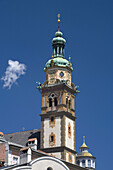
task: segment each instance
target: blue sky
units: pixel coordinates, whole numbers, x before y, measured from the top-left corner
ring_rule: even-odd
[[[71,1],[63,0],[50,0],[46,1],[34,0],[0,0],[0,78],[4,77],[9,60],[16,61],[26,66],[26,74],[20,76],[20,77],[17,81],[18,84],[13,84],[10,90],[7,88],[3,88],[3,81],[0,81],[0,131],[7,133],[22,131],[23,126],[27,130],[40,128],[40,119],[41,95],[36,88],[36,81],[44,82],[45,78],[44,68],[45,64],[52,55],[52,50],[51,41],[54,36],[54,34],[57,30],[57,14],[61,13],[61,21],[60,28],[63,33],[63,37],[66,39],[65,56],[68,60],[70,54],[74,70],[72,75],[72,79],[75,84],[79,86],[80,93],[76,99],[76,114],[77,118],[76,123],[76,148],[79,152],[79,147],[82,143],[82,137],[86,135],[86,144],[90,147],[90,151],[96,158],[96,170],[104,170],[111,169],[112,156],[113,150],[112,144],[113,144],[113,79],[113,0],[69,0]]]

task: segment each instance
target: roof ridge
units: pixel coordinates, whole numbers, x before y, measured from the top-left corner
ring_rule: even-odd
[[[17,132],[4,134],[4,135],[8,135],[13,134],[26,132],[36,130],[41,130],[39,129],[32,129],[34,130],[29,130]]]

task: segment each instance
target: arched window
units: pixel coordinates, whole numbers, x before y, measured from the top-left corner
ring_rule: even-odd
[[[54,140],[54,136],[51,136],[50,141],[51,142],[55,141]]]
[[[78,159],[77,161],[77,165],[80,165],[80,161]]]
[[[55,125],[55,116],[54,115],[50,115],[49,118],[49,127],[52,127],[52,129]]]
[[[49,107],[52,107],[52,98],[49,98]]]
[[[72,155],[73,154],[69,153],[68,158],[70,163],[72,163]]]
[[[49,136],[49,144],[50,146],[54,146],[55,144],[55,134],[53,134],[53,131]]]
[[[88,160],[88,167],[91,167],[91,160]]]
[[[51,116],[51,122],[54,122],[54,118],[55,117]]]
[[[68,137],[71,138],[71,125],[69,121],[68,128]]]
[[[71,100],[69,100],[69,108],[71,108]]]
[[[55,49],[55,54],[57,54],[57,46]]]
[[[54,106],[57,106],[57,98],[55,96],[54,101]]]
[[[58,99],[56,98],[58,98],[56,94],[53,93],[48,96],[49,102],[49,107],[53,107],[58,105]]]
[[[82,166],[85,167],[85,160],[82,160]]]

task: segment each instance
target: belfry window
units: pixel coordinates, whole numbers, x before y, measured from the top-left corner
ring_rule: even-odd
[[[53,93],[48,96],[49,100],[48,98],[49,102],[49,107],[53,107],[58,105],[58,99],[56,94],[54,93]]]
[[[55,96],[54,101],[54,106],[57,106],[57,98]]]
[[[69,108],[71,108],[71,100],[69,100]]]
[[[52,98],[49,98],[49,107],[52,107]]]

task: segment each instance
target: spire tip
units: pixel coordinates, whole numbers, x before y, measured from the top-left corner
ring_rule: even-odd
[[[58,19],[57,21],[58,23],[58,32],[60,30],[59,26],[60,20],[60,14],[57,15]]]

